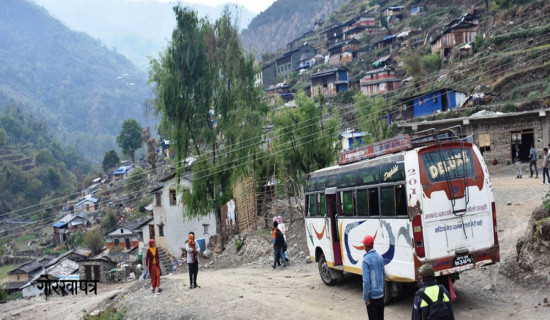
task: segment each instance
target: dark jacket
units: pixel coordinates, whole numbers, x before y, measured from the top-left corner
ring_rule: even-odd
[[[438,286],[437,282],[436,280],[432,280],[425,283],[423,287],[419,290],[417,292],[414,299],[412,315],[412,320],[423,320],[428,318],[429,314],[429,307],[427,303],[423,301],[419,294],[421,292],[425,293],[435,302],[439,293],[439,289],[442,289],[444,293],[444,300],[445,304],[452,314],[452,319],[454,320],[454,314],[452,311],[452,305],[449,298],[450,296],[449,292],[442,286]]]

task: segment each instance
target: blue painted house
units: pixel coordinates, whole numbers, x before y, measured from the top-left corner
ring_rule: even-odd
[[[404,110],[402,113],[402,119],[409,119],[432,115],[435,113],[452,110],[459,106],[466,100],[467,96],[466,94],[449,88],[440,89],[413,96],[400,99],[404,106]]]

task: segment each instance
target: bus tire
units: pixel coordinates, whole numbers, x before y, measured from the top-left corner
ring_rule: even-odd
[[[384,305],[387,305],[391,303],[393,293],[392,292],[393,289],[391,288],[393,287],[390,282],[386,281],[384,281]]]
[[[326,285],[331,286],[335,285],[337,281],[337,279],[332,277],[332,274],[331,269],[328,265],[325,258],[324,254],[321,254],[318,261],[318,265],[320,276],[322,280]]]

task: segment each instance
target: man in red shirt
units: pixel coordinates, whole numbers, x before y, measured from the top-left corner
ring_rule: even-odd
[[[284,237],[282,233],[278,228],[278,222],[274,220],[273,225],[273,235],[274,257],[274,262],[272,266],[275,269],[279,258],[283,260],[284,266],[285,268],[287,265],[286,260],[285,260],[283,252],[283,247],[285,242]]]
[[[149,249],[147,250],[146,261],[146,267],[150,274],[152,288],[152,292],[155,293],[155,288],[158,288],[157,292],[159,293],[163,290],[160,287],[160,261],[157,247],[155,245],[155,240],[150,238],[149,243]]]

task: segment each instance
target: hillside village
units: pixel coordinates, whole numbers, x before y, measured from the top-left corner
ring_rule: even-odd
[[[340,124],[335,148],[344,153],[370,143],[375,139],[365,123],[369,117],[379,120],[389,129],[389,135],[411,134],[433,128],[462,127],[461,136],[479,147],[486,162],[501,173],[514,161],[514,147],[519,146],[523,161],[529,161],[529,150],[533,145],[542,155],[542,148],[550,144],[550,65],[548,61],[550,29],[550,3],[540,0],[500,10],[484,1],[427,1],[349,0],[337,11],[315,22],[309,31],[281,46],[286,48],[276,52],[262,54],[256,65],[255,85],[262,90],[262,99],[273,117],[283,110],[296,108],[301,98],[311,98],[320,109],[325,105],[331,115],[337,115]],[[105,285],[137,282],[144,273],[144,256],[150,239],[154,239],[159,250],[162,279],[183,277],[187,267],[185,247],[188,233],[194,231],[202,253],[200,268],[215,272],[232,267],[262,268],[271,263],[271,223],[277,219],[289,242],[289,251],[300,272],[311,262],[304,225],[305,207],[304,189],[294,181],[283,181],[269,156],[274,150],[269,139],[262,141],[261,150],[267,153],[265,170],[232,185],[230,200],[223,203],[219,212],[189,213],[183,199],[193,187],[193,181],[200,164],[199,155],[190,153],[178,168],[175,141],[165,136],[156,141],[149,137],[142,139],[146,147],[135,162],[124,160],[88,181],[85,187],[48,210],[48,216],[40,217],[44,224],[27,226],[24,219],[4,219],[1,228],[4,251],[0,259],[5,275],[0,300],[37,299],[44,295],[39,285],[44,276],[65,280],[77,279],[93,280]],[[29,170],[34,167],[33,161],[11,148],[0,161],[10,161]],[[366,118],[357,107],[364,98],[381,106]],[[145,295],[144,285],[136,285],[123,293]],[[266,135],[273,133],[274,124],[269,121],[261,131]],[[331,121],[327,115],[320,117],[321,121]],[[121,304],[133,302],[123,298]],[[210,310],[212,318],[220,316]]]
[[[549,142],[546,112],[548,101],[547,67],[546,63],[548,22],[548,4],[538,1],[529,3],[515,12],[487,10],[484,3],[474,4],[470,1],[447,2],[411,1],[351,1],[345,5],[348,11],[338,12],[316,22],[309,32],[288,42],[286,50],[271,54],[264,54],[260,72],[256,78],[256,84],[265,88],[267,101],[272,105],[292,106],[293,97],[300,89],[313,99],[321,95],[333,102],[332,107],[341,109],[344,129],[340,136],[345,141],[341,150],[353,147],[355,141],[360,141],[365,133],[360,131],[360,120],[346,112],[358,91],[369,97],[383,96],[388,110],[379,115],[385,117],[388,125],[395,125],[394,132],[409,133],[433,127],[439,128],[463,125],[465,135],[472,135],[488,160],[509,164],[512,160],[512,147],[519,144],[525,161],[531,144],[540,149]],[[511,89],[510,84],[533,74],[540,74],[540,81],[530,81]]]

